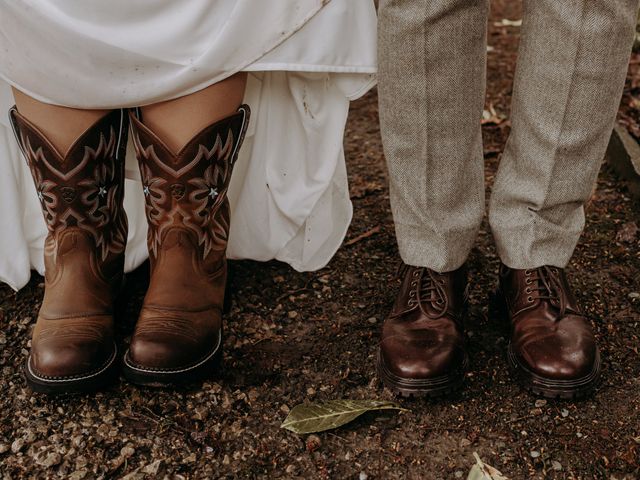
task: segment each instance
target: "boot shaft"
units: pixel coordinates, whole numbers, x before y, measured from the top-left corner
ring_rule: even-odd
[[[122,263],[127,238],[127,219],[123,208],[124,188],[124,163],[128,130],[128,119],[123,110],[116,110],[103,117],[91,126],[75,141],[66,154],[59,152],[39,129],[17,111],[15,107],[10,110],[10,118],[18,142],[31,172],[48,230],[48,235],[45,247],[46,263],[51,266],[61,234],[74,230],[84,233],[94,242],[97,263]]]
[[[138,117],[134,112],[130,113],[134,145],[139,163],[146,205],[146,213],[149,226],[148,243],[151,262],[153,270],[163,248],[174,248],[175,241],[167,242],[171,231],[177,229],[190,238],[196,249],[194,260],[209,274],[218,269],[224,260],[229,232],[229,208],[227,193],[233,167],[245,134],[250,114],[249,106],[244,105],[239,108],[237,113],[205,128],[198,133],[175,155]]]

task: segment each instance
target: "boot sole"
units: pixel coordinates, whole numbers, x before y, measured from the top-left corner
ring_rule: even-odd
[[[524,365],[520,363],[512,348],[510,343],[508,349],[508,357],[509,363],[519,384],[527,391],[535,395],[550,399],[575,400],[583,399],[593,394],[597,387],[601,376],[601,360],[599,351],[597,352],[596,359],[593,370],[589,375],[580,378],[567,380],[546,378],[539,375],[531,371]]]
[[[451,394],[460,390],[464,382],[465,374],[468,367],[468,357],[465,356],[462,368],[460,370],[450,374],[427,379],[419,379],[399,377],[388,370],[382,358],[381,352],[378,350],[377,361],[377,367],[378,375],[384,385],[391,390],[394,394],[407,398],[419,398],[421,397],[434,398],[442,397]]]
[[[84,375],[80,375],[65,377],[44,377],[37,374],[31,367],[31,356],[30,354],[24,367],[24,372],[27,385],[33,391],[39,393],[58,395],[67,394],[77,394],[91,392],[101,389],[113,383],[118,377],[117,347],[114,343],[114,349],[113,353],[105,365],[98,370]]]
[[[222,342],[222,333],[220,332],[216,348],[209,353],[205,358],[194,364],[189,366],[172,369],[157,369],[134,364],[130,359],[130,353],[128,348],[123,359],[123,373],[125,378],[131,383],[142,386],[148,387],[163,388],[177,386],[183,386],[198,383],[213,377],[221,372],[222,366],[223,351]]]

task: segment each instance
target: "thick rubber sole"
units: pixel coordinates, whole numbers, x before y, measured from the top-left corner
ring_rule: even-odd
[[[385,364],[380,351],[378,351],[377,360],[377,367],[378,375],[383,384],[395,394],[407,398],[436,398],[446,396],[456,392],[460,390],[464,382],[465,374],[468,367],[468,359],[466,356],[461,369],[450,374],[438,377],[426,379],[404,378],[396,375],[389,371]]]
[[[125,378],[131,383],[141,386],[159,388],[166,388],[192,385],[214,377],[221,373],[223,356],[222,334],[220,333],[216,348],[210,352],[202,359],[194,364],[173,369],[158,369],[135,364],[130,360],[129,350],[126,351],[123,360],[123,373]]]
[[[575,400],[583,399],[592,395],[598,386],[601,375],[601,359],[598,351],[593,371],[588,375],[581,378],[566,380],[552,379],[543,377],[531,371],[524,365],[519,362],[512,348],[511,344],[509,344],[508,351],[508,360],[517,381],[525,390],[535,395],[550,399]]]
[[[107,363],[100,368],[92,372],[82,375],[78,375],[66,377],[44,377],[35,372],[31,366],[31,356],[29,356],[24,368],[24,373],[27,385],[31,390],[35,392],[53,395],[76,394],[93,392],[104,388],[114,383],[118,376],[118,350],[114,343],[114,350]]]

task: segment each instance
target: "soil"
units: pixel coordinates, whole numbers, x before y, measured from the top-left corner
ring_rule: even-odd
[[[337,398],[394,399],[375,377],[374,360],[380,326],[394,298],[398,260],[377,116],[377,100],[375,90],[352,104],[345,144],[355,215],[346,243],[324,270],[301,274],[280,263],[232,262],[233,307],[226,320],[225,369],[221,379],[206,382],[199,389],[172,391],[138,389],[122,381],[104,393],[68,398],[49,398],[29,393],[21,372],[29,347],[29,337],[43,293],[42,278],[34,274],[28,286],[16,294],[5,286],[0,287],[0,468],[3,478],[249,478],[466,478],[475,452],[510,478],[640,478],[640,237],[632,224],[640,225],[640,205],[630,197],[623,184],[605,165],[587,210],[587,227],[568,270],[580,302],[592,319],[605,358],[604,381],[594,397],[585,401],[540,401],[515,386],[505,358],[506,341],[502,322],[487,312],[488,299],[495,285],[498,260],[486,222],[470,259],[472,275],[471,312],[468,328],[472,366],[462,393],[439,401],[398,400],[409,412],[366,415],[342,428],[308,439],[279,428],[289,409],[302,402]],[[491,22],[487,105],[508,118],[519,27],[495,27],[495,20],[521,18],[520,2],[494,1]],[[640,55],[634,53],[619,117],[639,139]],[[509,121],[484,126],[487,183],[490,187],[509,128]],[[146,273],[144,267],[130,276],[131,297],[126,324],[119,325],[119,336],[126,343],[145,289]]]

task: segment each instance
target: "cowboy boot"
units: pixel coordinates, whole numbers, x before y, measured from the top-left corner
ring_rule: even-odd
[[[249,108],[243,104],[235,114],[205,128],[196,135],[175,155],[134,113],[130,114],[134,144],[141,172],[148,224],[148,246],[150,258],[150,283],[129,348],[124,357],[124,375],[133,383],[151,386],[164,386],[197,381],[218,371],[222,354],[222,316],[227,272],[226,249],[229,230],[229,204],[226,196],[234,163],[243,140],[250,114]]]
[[[450,393],[462,385],[468,363],[464,332],[464,324],[467,308],[468,286],[466,265],[453,272],[439,273],[427,268],[402,265],[400,269],[401,286],[393,308],[383,325],[378,357],[377,371],[382,382],[394,392],[403,396],[422,396],[435,397]]]
[[[128,123],[125,113],[121,110],[112,111],[87,129],[62,156],[39,129],[17,111],[15,107],[10,110],[10,118],[19,144],[31,171],[48,230],[44,248],[45,272],[45,293],[32,336],[31,350],[25,369],[27,383],[33,390],[48,393],[69,393],[96,389],[115,379],[117,372],[117,349],[114,340],[114,302],[123,281],[124,252],[127,238],[127,220],[123,207],[124,185],[124,162]]]
[[[600,353],[591,325],[586,316],[581,312],[563,269],[551,266],[518,270],[501,265],[498,294],[511,328],[511,338],[508,349],[508,357],[518,380],[528,391],[545,397],[571,399],[584,397],[592,392],[597,385],[601,371]]]

